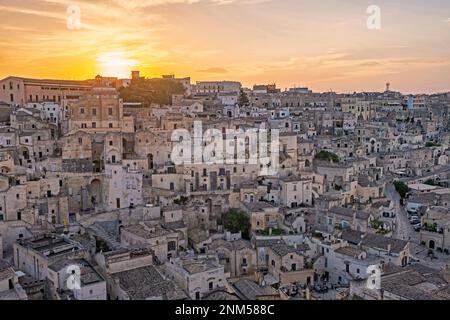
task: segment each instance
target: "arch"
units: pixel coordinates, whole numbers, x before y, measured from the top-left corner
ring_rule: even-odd
[[[28,148],[24,147],[20,147],[19,150],[19,155],[24,156],[22,157],[26,160],[29,160],[30,158],[30,153]]]
[[[100,180],[96,178],[92,180],[90,184],[90,189],[91,201],[94,206],[100,205],[103,203],[102,190],[102,184]]]
[[[305,167],[310,167],[310,162],[307,158],[305,161]]]
[[[117,149],[113,148],[107,154],[107,162],[110,163],[116,163],[121,161],[120,154],[120,153]]]
[[[430,240],[429,243],[429,248],[431,249],[435,249],[435,241],[434,240]]]

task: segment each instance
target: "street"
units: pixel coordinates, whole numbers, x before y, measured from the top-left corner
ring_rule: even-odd
[[[428,257],[428,248],[420,245],[420,233],[415,231],[410,223],[407,213],[403,206],[400,205],[400,196],[397,192],[394,185],[391,183],[386,186],[385,195],[389,200],[393,201],[396,214],[395,223],[396,227],[393,233],[394,238],[410,241],[410,250],[411,258],[431,268],[437,269],[442,267],[447,264],[450,264],[450,256],[442,253],[435,252],[435,258]]]
[[[414,244],[419,245],[419,232],[415,232],[408,219],[408,215],[403,206],[400,205],[400,196],[397,192],[394,185],[390,183],[391,184],[387,184],[385,192],[387,198],[394,203],[394,208],[396,215],[395,225],[396,227],[393,233],[394,235],[393,237],[398,239],[407,240]]]

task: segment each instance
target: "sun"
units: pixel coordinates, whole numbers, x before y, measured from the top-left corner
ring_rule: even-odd
[[[139,65],[139,61],[131,58],[131,54],[124,52],[108,52],[99,54],[96,59],[97,67],[100,72],[102,76],[124,78],[128,78],[133,68],[137,67]]]

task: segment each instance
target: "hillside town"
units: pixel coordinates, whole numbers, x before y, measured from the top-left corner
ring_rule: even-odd
[[[258,84],[246,89],[239,81],[193,81],[170,74],[149,80],[134,70],[129,79],[99,76],[85,81],[35,79],[10,76],[0,81],[0,300],[450,300],[450,92],[439,94],[401,94],[389,83],[379,92],[315,92],[305,87],[277,88],[276,84]]]

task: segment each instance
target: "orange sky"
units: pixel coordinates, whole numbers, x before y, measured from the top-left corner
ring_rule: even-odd
[[[405,92],[427,92],[450,91],[450,0],[428,0],[425,4],[417,0],[377,0],[382,12],[382,29],[376,31],[366,29],[367,7],[373,3],[363,0],[330,0],[318,1],[294,0],[30,0],[0,0],[0,77],[11,75],[41,78],[76,79],[93,78],[96,74],[124,77],[133,69],[140,70],[146,77],[172,73],[180,77],[191,76],[194,80],[239,80],[245,85],[276,82],[279,87],[308,86],[317,91],[329,91],[350,92],[364,90],[383,90],[385,82],[391,82],[393,90]],[[80,7],[81,30],[67,28],[68,7],[74,4]]]

